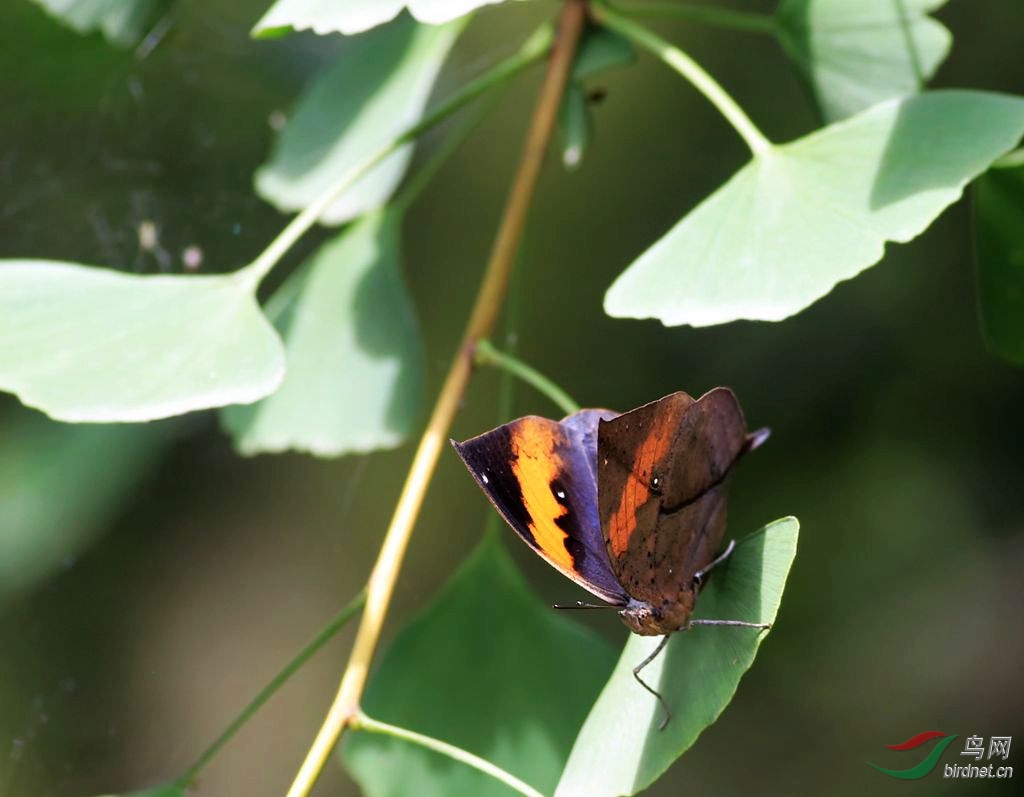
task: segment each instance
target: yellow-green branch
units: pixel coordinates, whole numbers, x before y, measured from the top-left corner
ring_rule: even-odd
[[[367,599],[355,640],[336,698],[288,793],[288,797],[307,797],[345,728],[359,716],[362,695],[409,539],[437,462],[472,371],[472,356],[476,342],[490,335],[500,312],[528,211],[536,187],[587,12],[586,0],[565,0],[545,77],[532,117],[520,161],[476,300],[470,317],[427,426],[419,444],[367,586]]]

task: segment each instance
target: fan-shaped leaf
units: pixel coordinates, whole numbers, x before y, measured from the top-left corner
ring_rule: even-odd
[[[612,675],[579,733],[554,797],[615,797],[635,794],[653,783],[718,717],[736,692],[739,680],[752,663],[758,648],[768,632],[742,627],[699,627],[673,636],[661,655],[642,671],[642,678],[661,693],[674,713],[665,730],[659,730],[663,709],[635,680],[631,671],[658,645],[660,638],[631,636]],[[696,617],[774,623],[786,580],[796,551],[798,524],[794,517],[778,520],[740,542],[729,559],[717,566],[696,604]]]
[[[255,26],[253,34],[257,36],[274,36],[290,29],[309,30],[321,35],[331,33],[356,34],[392,20],[406,6],[414,18],[423,23],[437,25],[463,17],[480,7],[504,0],[374,0],[370,3],[366,0],[277,0]]]
[[[611,669],[613,654],[598,637],[541,603],[526,586],[494,534],[489,534],[428,610],[400,633],[371,680],[365,701],[368,715],[447,741],[483,757],[547,793],[554,787],[584,716]],[[350,739],[343,752],[346,765],[368,797],[406,797],[413,783],[416,797],[448,797],[461,794],[476,797],[507,797],[509,788],[475,770],[431,752],[392,738],[359,734]]]
[[[796,313],[828,293],[839,282],[856,275],[882,258],[886,241],[907,242],[921,233],[946,207],[958,199],[965,185],[1016,144],[1024,131],[1024,98],[970,91],[937,91],[881,104],[858,115],[758,155],[644,253],[612,285],[605,298],[605,310],[614,317],[659,318],[664,324],[702,326],[744,319],[777,321]]]
[[[0,498],[0,610],[7,600],[34,586],[80,552],[105,527],[155,466],[158,456],[172,439],[173,422],[138,425],[71,425],[55,423],[34,412],[4,414],[5,423],[0,424]]]
[[[808,77],[825,118],[832,121],[851,115],[882,101],[915,93],[934,73],[948,53],[952,39],[948,29],[927,14],[945,5],[945,0],[784,0],[776,17],[778,35],[783,47]]]
[[[275,145],[271,158],[256,174],[256,190],[282,211],[297,211],[306,207],[338,178],[421,118],[435,78],[464,23],[458,22],[438,27],[420,25],[405,16],[388,26],[356,38],[339,60],[304,92]],[[412,156],[412,144],[395,151],[351,187],[322,214],[321,221],[330,224],[342,223],[384,205],[400,182]]]
[[[255,283],[245,272],[220,276],[143,276],[67,263],[37,260],[0,262],[0,389],[15,393],[23,402],[59,420],[78,422],[147,421],[216,406],[254,401],[272,392],[283,378],[284,360],[281,342],[254,300]]]
[[[283,301],[274,301],[270,313],[285,341],[289,370],[280,388],[269,398],[248,406],[226,408],[224,417],[241,453],[276,452],[291,448],[327,457],[395,446],[402,442],[419,417],[423,391],[423,354],[412,306],[400,274],[400,215],[394,211],[373,213],[357,221],[324,246],[281,288]]]

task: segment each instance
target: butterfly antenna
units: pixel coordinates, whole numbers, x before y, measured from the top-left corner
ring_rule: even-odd
[[[771,431],[768,427],[763,427],[747,435],[744,452],[753,450],[761,446],[770,437]]]
[[[620,606],[609,604],[596,604],[580,601],[576,601],[572,604],[553,604],[551,608],[562,610],[593,609],[621,609]]]
[[[643,680],[640,676],[640,672],[656,658],[663,651],[668,641],[669,637],[666,633],[662,638],[656,648],[641,662],[632,671],[634,677],[641,686],[658,700],[664,713],[664,717],[659,725],[659,731],[663,731],[667,727],[672,715],[668,705],[660,693]]]

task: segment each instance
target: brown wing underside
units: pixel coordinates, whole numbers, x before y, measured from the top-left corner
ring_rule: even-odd
[[[729,472],[748,444],[745,420],[733,392],[719,387],[696,401],[681,391],[598,425],[599,512],[612,571],[631,596],[656,606],[664,602],[691,604],[693,576],[711,562],[721,545],[726,528],[726,483]]]

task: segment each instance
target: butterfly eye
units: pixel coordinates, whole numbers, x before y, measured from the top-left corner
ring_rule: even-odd
[[[660,476],[656,474],[654,474],[651,479],[650,484],[650,489],[655,492],[660,492],[662,484],[662,480]]]

